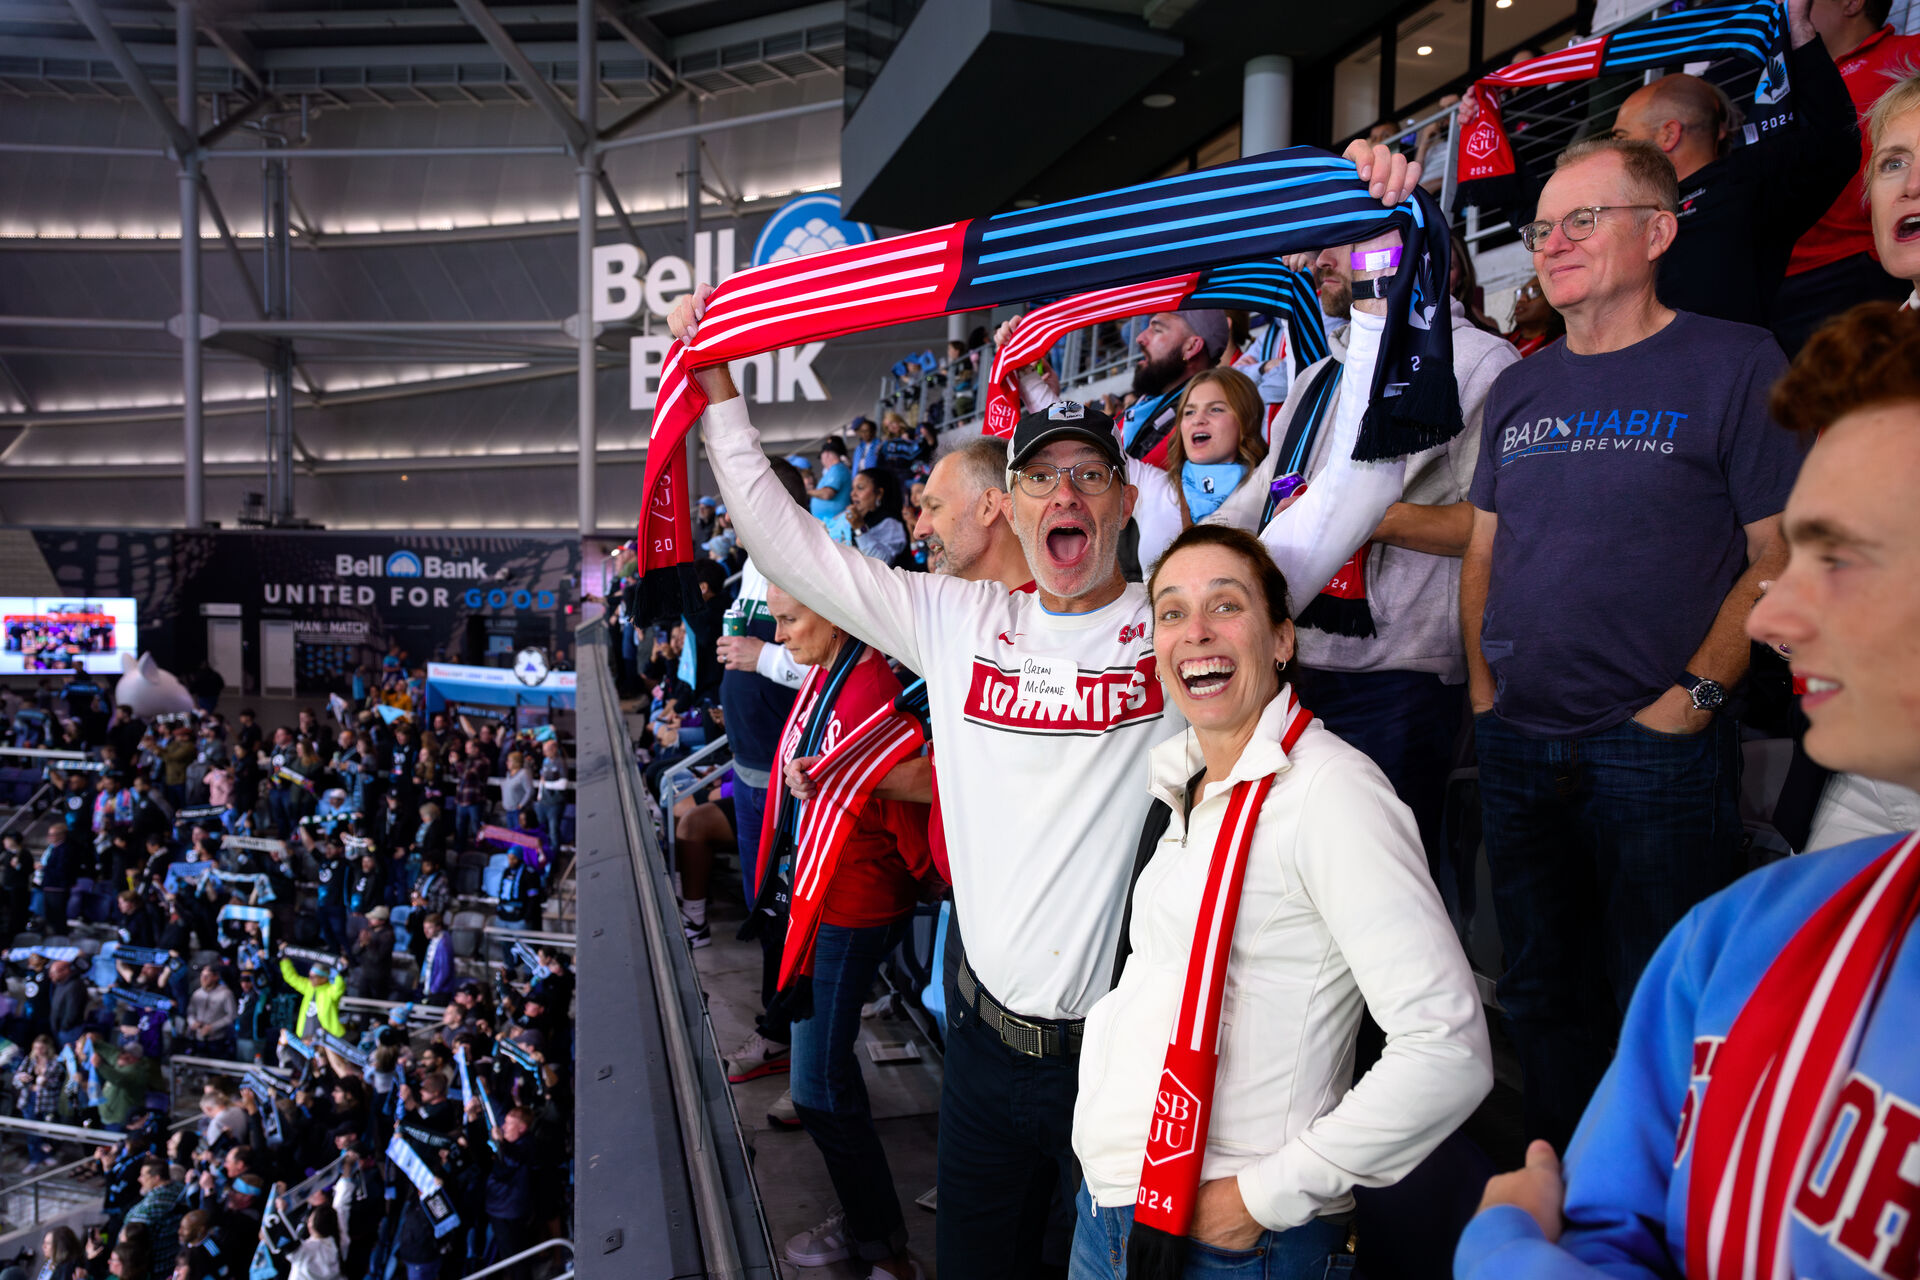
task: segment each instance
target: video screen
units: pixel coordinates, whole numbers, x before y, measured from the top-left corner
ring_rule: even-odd
[[[138,655],[136,604],[132,598],[0,597],[0,635],[4,635],[4,648],[0,648],[0,674],[29,674],[63,672],[79,668],[98,674],[118,674],[122,669],[122,655]]]

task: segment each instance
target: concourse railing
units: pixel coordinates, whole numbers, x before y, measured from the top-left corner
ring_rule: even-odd
[[[575,1270],[585,1280],[624,1280],[636,1276],[776,1277],[771,1240],[693,962],[680,927],[679,912],[608,663],[606,625],[596,617],[577,631],[577,804]]]

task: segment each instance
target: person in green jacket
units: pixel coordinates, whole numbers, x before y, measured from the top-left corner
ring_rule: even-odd
[[[341,1000],[345,993],[344,977],[335,973],[326,964],[314,963],[308,977],[302,977],[289,959],[281,958],[281,973],[288,986],[302,997],[292,1034],[301,1039],[310,1039],[313,1034],[311,1019],[317,1019],[318,1026],[336,1036],[345,1036],[345,1029],[339,1014]]]
[[[102,1052],[99,1040],[90,1032],[87,1039],[92,1065],[97,1072],[103,1087],[98,1111],[101,1124],[110,1129],[121,1129],[133,1115],[145,1107],[148,1093],[155,1085],[155,1076],[141,1046],[137,1043],[121,1046],[110,1061]]]

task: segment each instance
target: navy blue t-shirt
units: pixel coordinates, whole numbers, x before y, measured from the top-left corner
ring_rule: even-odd
[[[1503,371],[1490,391],[1470,501],[1499,517],[1481,643],[1496,682],[1495,713],[1523,732],[1552,738],[1591,734],[1620,724],[1674,685],[1709,630],[1729,590],[1748,565],[1744,526],[1782,511],[1803,452],[1796,437],[1771,422],[1765,402],[1785,362],[1772,336],[1762,329],[1681,312],[1660,332],[1625,349],[1594,356],[1573,355],[1562,341]]]

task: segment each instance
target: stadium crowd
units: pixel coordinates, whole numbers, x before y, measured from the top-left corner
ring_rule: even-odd
[[[734,1082],[785,1072],[791,1087],[769,1119],[809,1134],[833,1179],[837,1211],[783,1246],[797,1266],[849,1260],[886,1280],[921,1274],[854,1052],[862,1006],[919,903],[948,899],[936,1243],[941,1280],[1028,1275],[1462,1276],[1920,1276],[1913,1057],[1901,1049],[1915,980],[1904,933],[1920,900],[1920,702],[1914,686],[1920,444],[1920,58],[1872,0],[1793,0],[1786,9],[1796,120],[1742,146],[1709,83],[1673,74],[1632,95],[1610,131],[1569,146],[1516,222],[1533,265],[1507,335],[1492,331],[1461,272],[1449,307],[1460,435],[1405,458],[1352,459],[1388,327],[1400,236],[1306,254],[1334,353],[1294,376],[1274,377],[1277,322],[1200,309],[1142,318],[1131,393],[1098,405],[1065,398],[1045,359],[1016,373],[1023,413],[1004,439],[908,415],[906,397],[809,454],[768,457],[725,367],[700,370],[706,449],[718,483],[685,616],[648,631],[633,581],[620,609],[624,680],[653,699],[644,749],[668,765],[724,731],[733,763],[678,799],[673,822],[686,939],[706,947],[716,865],[734,856],[764,962],[757,1029],[725,1062]],[[1504,958],[1494,1015],[1524,1078],[1525,1168],[1500,1176],[1461,1131],[1493,1085],[1490,1031],[1465,953],[1482,838]],[[1791,738],[1797,761],[1770,812],[1741,811],[1744,743]],[[1388,208],[1422,182],[1417,161],[1359,142],[1347,154]],[[675,306],[674,336],[697,337],[706,289]]]
[[[0,1058],[19,1117],[59,1127],[25,1133],[27,1172],[98,1184],[100,1208],[46,1230],[37,1258],[15,1260],[0,1276],[228,1277],[455,1277],[512,1257],[545,1238],[569,1236],[573,1021],[571,950],[538,932],[571,849],[569,770],[555,729],[423,710],[396,654],[354,702],[340,696],[269,730],[251,709],[143,719],[83,673],[8,708],[4,745],[75,752],[43,761],[52,803],[26,826],[21,808],[0,850],[0,930],[7,939],[8,994],[0,1002]]]

